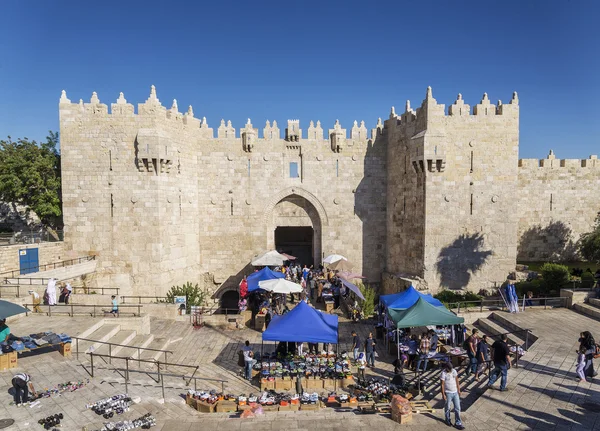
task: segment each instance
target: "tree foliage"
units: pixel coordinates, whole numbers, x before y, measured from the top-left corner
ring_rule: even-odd
[[[569,268],[565,265],[554,263],[548,263],[542,264],[541,271],[543,279],[543,285],[550,291],[559,291],[568,282],[570,278],[569,273]]]
[[[178,296],[186,296],[186,306],[187,304],[186,312],[190,314],[191,306],[202,306],[207,304],[208,292],[200,288],[197,282],[194,286],[190,281],[181,286],[172,286],[166,296],[166,303],[174,303],[175,297]]]
[[[358,283],[358,286],[365,299],[362,304],[362,311],[365,317],[368,318],[373,315],[375,311],[376,299],[376,293],[374,289],[362,283]]]
[[[58,143],[58,133],[50,131],[45,141],[39,144],[35,141],[22,138],[13,141],[10,136],[5,140],[0,140],[0,200],[5,202],[23,205],[35,212],[44,225],[54,228],[62,228],[60,155],[57,147]]]
[[[596,218],[594,227],[592,231],[581,235],[580,242],[580,253],[586,260],[591,262],[600,263],[600,214],[599,212]]]

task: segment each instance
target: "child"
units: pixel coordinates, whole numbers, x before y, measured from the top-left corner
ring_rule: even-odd
[[[358,357],[357,361],[358,365],[358,374],[359,380],[365,380],[365,373],[366,363],[365,353],[361,352]]]
[[[586,363],[585,354],[586,350],[583,346],[580,349],[576,351],[577,355],[577,363],[576,372],[578,376],[577,381],[582,382],[586,381],[585,372],[585,367]]]
[[[111,296],[112,304],[112,310],[109,312],[112,314],[116,317],[116,316],[118,313],[118,302],[115,295],[113,295]]]

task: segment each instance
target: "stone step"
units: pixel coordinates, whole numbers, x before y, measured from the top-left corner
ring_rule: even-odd
[[[147,335],[142,334],[138,335],[129,343],[132,347],[124,348],[123,349],[120,354],[122,356],[129,357],[137,359],[138,357],[138,352],[142,353],[141,352],[142,350],[138,351],[137,346],[141,348],[147,347],[151,344],[154,339],[154,334]]]
[[[595,307],[600,308],[600,299],[596,298],[588,298],[589,304]]]
[[[501,334],[508,332],[510,330],[502,326],[496,322],[490,319],[485,318],[481,318],[476,321],[476,325],[481,328],[487,334],[492,337],[493,341],[499,339]],[[524,346],[524,339],[515,334],[507,334],[509,345],[512,344],[520,346]]]
[[[163,352],[158,352],[147,350],[141,352],[140,359],[148,360],[152,360],[164,362],[165,356]],[[169,339],[161,338],[154,338],[150,344],[146,347],[153,349],[168,350],[173,350],[169,348]],[[172,355],[167,355],[167,360],[171,363],[170,356]]]
[[[538,337],[530,331],[528,335],[523,331],[528,328],[523,328],[515,324],[508,318],[511,314],[499,312],[495,312],[489,317],[493,320],[497,322],[504,327],[509,329],[511,331],[522,331],[524,332],[517,332],[516,334],[522,339],[527,341],[528,345],[526,347],[526,351],[534,343],[537,341]]]
[[[105,342],[108,341],[120,331],[120,325],[116,324],[105,324],[90,334],[86,337],[80,337],[82,338],[86,338],[94,341],[79,341],[79,347],[78,345],[81,360],[81,353],[85,353],[89,351],[95,352],[102,344],[101,342]]]
[[[136,331],[130,330],[121,330],[110,339],[107,341],[109,342],[117,344],[127,345],[131,344],[132,341],[137,335]],[[109,353],[113,356],[124,356],[120,354],[127,347],[117,346],[111,346],[109,349],[109,345],[105,344],[101,344],[95,351],[96,353],[103,354],[109,354]]]
[[[575,303],[577,304],[573,304],[573,309],[580,313],[584,314],[590,317],[600,320],[600,309],[593,305],[586,304],[580,303]]]

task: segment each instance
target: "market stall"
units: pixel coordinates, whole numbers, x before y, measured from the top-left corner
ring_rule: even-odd
[[[284,278],[285,274],[271,270],[268,266],[259,271],[255,272],[246,277],[248,293],[251,293],[259,289],[259,282],[261,281],[275,279]]]
[[[457,316],[442,306],[435,306],[425,298],[426,294],[422,296],[410,308],[400,309],[388,308],[387,312],[396,329],[431,326],[445,326],[456,325],[464,323],[464,318]],[[400,351],[408,351],[411,347],[400,342],[400,337],[396,338],[398,358],[400,357]],[[430,358],[431,360],[448,359],[448,353],[439,353],[435,352]],[[439,358],[435,355],[442,355]]]
[[[436,307],[443,307],[442,303],[431,295],[419,292],[411,285],[404,291],[394,294],[380,296],[380,301],[389,309],[407,309],[415,305],[415,304],[421,297],[428,303]]]
[[[324,313],[319,311],[302,301],[288,313],[281,316],[275,316],[262,337],[263,341],[284,342],[286,350],[270,355],[261,354],[261,363],[256,365],[261,374],[261,387],[269,389],[281,387],[282,389],[294,387],[297,378],[303,378],[303,387],[309,389],[334,388],[348,385],[352,379],[352,375],[348,358],[336,354],[326,346],[339,343],[338,332],[338,316]],[[287,346],[291,344],[301,345],[306,342],[310,345],[308,350],[288,351]],[[319,343],[323,343],[323,349],[315,348]]]

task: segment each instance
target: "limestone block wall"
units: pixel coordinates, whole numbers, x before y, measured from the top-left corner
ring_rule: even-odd
[[[514,269],[516,256],[516,238],[517,216],[515,212],[514,192],[517,187],[517,170],[519,135],[519,115],[518,100],[516,92],[509,104],[491,104],[486,93],[471,113],[460,94],[445,116],[444,105],[438,105],[429,92],[423,105],[428,117],[424,156],[414,164],[420,175],[426,176],[425,280],[432,291],[440,288],[477,290],[499,286]]]
[[[170,109],[162,107],[153,87],[150,96],[136,111],[121,94],[109,111],[94,92],[89,103],[71,103],[64,92],[59,103],[63,178],[63,203],[66,243],[69,250],[96,254],[98,261],[97,284],[119,286],[125,294],[161,295],[173,284],[198,280],[211,289],[225,282],[237,284],[253,255],[274,248],[274,232],[282,215],[276,205],[300,200],[315,231],[316,264],[328,253],[344,253],[355,265],[355,269],[377,282],[383,269],[385,248],[386,142],[368,138],[364,123],[353,125],[349,136],[337,121],[326,138],[319,122],[310,124],[304,137],[298,120],[290,120],[283,140],[276,122],[267,122],[261,139],[250,121],[238,133],[230,122],[221,121],[215,136],[206,119],[197,120],[191,107],[182,115],[175,100]],[[291,163],[297,163],[298,177],[291,177]]]
[[[552,260],[559,261],[567,261],[577,259],[577,241],[580,235],[591,230],[600,208],[598,193],[600,189],[600,162],[595,154],[586,159],[557,159],[552,151],[546,159],[519,159],[518,178],[518,191],[516,195],[518,218],[518,259],[523,262]]]
[[[74,256],[67,252],[63,242],[47,242],[49,243],[29,244],[20,244],[0,247],[0,273],[19,269],[19,250],[33,248],[37,248],[38,252],[39,264],[42,265],[62,261],[81,256]]]

